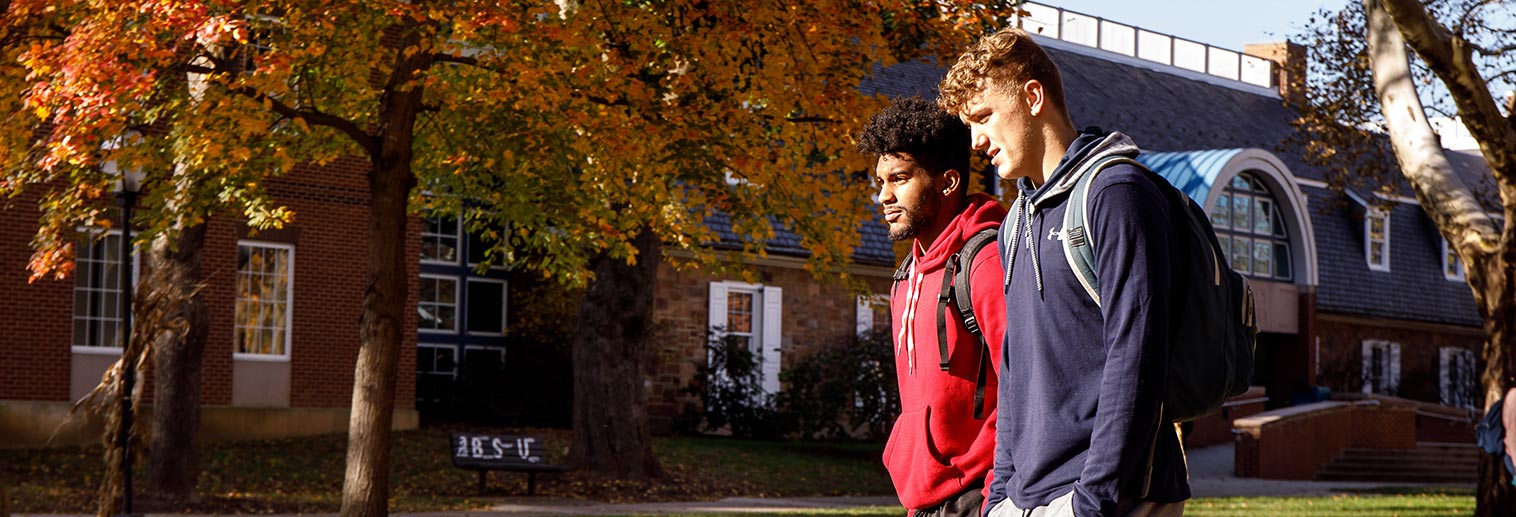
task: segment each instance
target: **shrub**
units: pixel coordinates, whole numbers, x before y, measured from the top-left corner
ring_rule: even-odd
[[[780,375],[786,389],[777,397],[777,406],[798,438],[831,440],[853,438],[877,439],[886,436],[899,409],[891,337],[888,332],[874,332],[839,339],[803,357]]]
[[[749,438],[779,438],[785,434],[785,427],[775,409],[774,396],[766,393],[762,386],[762,374],[759,360],[748,347],[748,341],[735,336],[723,336],[719,329],[714,329],[706,344],[707,360],[703,365],[697,364],[697,372],[692,385],[685,389],[685,393],[698,395],[705,411],[692,419],[696,427],[710,432],[728,428],[734,436]]]

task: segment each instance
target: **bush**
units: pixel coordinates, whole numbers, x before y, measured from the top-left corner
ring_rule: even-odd
[[[899,409],[891,335],[887,332],[874,332],[840,339],[805,356],[781,374],[785,390],[778,396],[777,406],[791,427],[790,431],[798,438],[831,440],[853,438],[878,439],[886,436]]]
[[[689,418],[696,428],[712,431],[727,429],[735,436],[747,438],[778,438],[784,435],[784,426],[774,408],[774,397],[762,389],[762,374],[759,361],[748,347],[748,341],[735,336],[723,336],[719,329],[714,329],[705,346],[708,355],[706,364],[697,366],[697,373],[691,386],[685,389],[685,393],[698,395],[704,408],[703,414]]]
[[[764,393],[759,361],[742,339],[713,337],[707,344],[708,362],[697,366],[697,376],[684,393],[698,395],[704,408],[703,413],[691,408],[680,420],[684,430],[729,431],[735,436],[749,438],[775,438],[788,437],[809,440],[834,440],[856,438],[878,439],[886,436],[899,409],[898,391],[896,387],[891,337],[886,331],[863,335],[839,338],[800,359],[780,374],[784,390],[775,396]]]

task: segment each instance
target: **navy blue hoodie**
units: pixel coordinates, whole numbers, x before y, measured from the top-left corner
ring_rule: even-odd
[[[1082,131],[1044,185],[1034,187],[1026,177],[1018,183],[1019,197],[1001,228],[1000,251],[1005,270],[1006,322],[998,408],[996,461],[987,509],[1008,497],[1017,508],[1041,507],[1072,490],[1074,515],[1084,517],[1120,515],[1139,501],[1174,502],[1189,498],[1184,459],[1172,425],[1161,413],[1168,349],[1171,234],[1169,208],[1160,186],[1142,170],[1130,165],[1113,165],[1098,174],[1088,190],[1086,236],[1093,240],[1101,304],[1088,294],[1075,275],[1062,247],[1064,208],[1074,183],[1096,159],[1113,154],[1134,156],[1140,151],[1126,135],[1090,128]]]

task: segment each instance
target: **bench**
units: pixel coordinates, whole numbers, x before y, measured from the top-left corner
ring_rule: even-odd
[[[568,466],[547,464],[541,454],[545,449],[544,443],[540,438],[525,436],[460,433],[452,433],[450,443],[453,465],[458,468],[477,471],[479,476],[478,489],[480,497],[486,494],[487,472],[495,469],[528,473],[528,497],[535,494],[535,474],[543,472],[562,472],[568,470]]]

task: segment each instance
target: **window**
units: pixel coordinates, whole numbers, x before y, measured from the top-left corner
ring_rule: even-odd
[[[418,359],[416,369],[417,375],[428,376],[437,376],[451,378],[455,376],[457,371],[456,348],[452,346],[428,344],[418,344]]]
[[[1373,340],[1363,341],[1362,350],[1363,355],[1362,386],[1362,392],[1368,394],[1394,395],[1397,393],[1400,370],[1400,345],[1392,342]]]
[[[861,335],[873,331],[875,327],[875,322],[881,314],[885,317],[882,321],[888,321],[889,315],[889,293],[864,296],[856,296],[856,333]]]
[[[102,232],[86,230],[82,232],[76,246],[72,346],[94,349],[121,349],[121,332],[123,309],[120,305],[120,268],[122,261],[120,255],[121,235],[119,231]]]
[[[1442,405],[1470,409],[1475,409],[1476,380],[1477,374],[1474,351],[1456,347],[1442,347],[1440,351],[1439,369],[1441,401]]]
[[[238,244],[238,265],[236,283],[236,299],[234,311],[234,351],[245,358],[288,357],[291,311],[293,245],[252,242],[245,241]]]
[[[428,217],[422,219],[421,246],[421,260],[426,263],[457,264],[459,257],[459,226],[456,218],[448,217]]]
[[[506,321],[506,281],[498,279],[478,278],[468,278],[466,282],[467,286],[466,305],[466,324],[468,334],[499,336],[504,334]]]
[[[1275,198],[1260,180],[1251,173],[1242,173],[1235,176],[1218,197],[1209,214],[1223,252],[1232,268],[1242,274],[1258,278],[1282,280],[1290,280],[1293,274],[1289,235]]]
[[[505,352],[504,348],[466,346],[464,354],[464,368],[468,371],[479,375],[494,376],[503,372],[505,361]]]
[[[777,394],[780,388],[779,377],[782,354],[780,334],[781,327],[782,288],[734,282],[712,282],[710,286],[709,315],[709,325],[718,337],[735,337],[746,342],[758,363],[763,389],[770,394]]]
[[[457,347],[450,345],[422,343],[418,345],[416,369],[417,378],[416,395],[419,403],[441,403],[453,396],[450,389],[458,375],[457,360]]]
[[[1366,257],[1369,269],[1377,271],[1389,271],[1390,267],[1389,256],[1389,213],[1383,209],[1371,207],[1366,210],[1365,217],[1365,229]]]
[[[1465,272],[1459,256],[1446,239],[1441,239],[1442,249],[1442,268],[1446,279],[1452,281],[1457,281],[1461,282],[1465,280]]]
[[[456,277],[436,275],[421,275],[418,302],[418,330],[425,332],[454,332],[458,331],[457,320],[458,289],[459,285]]]

